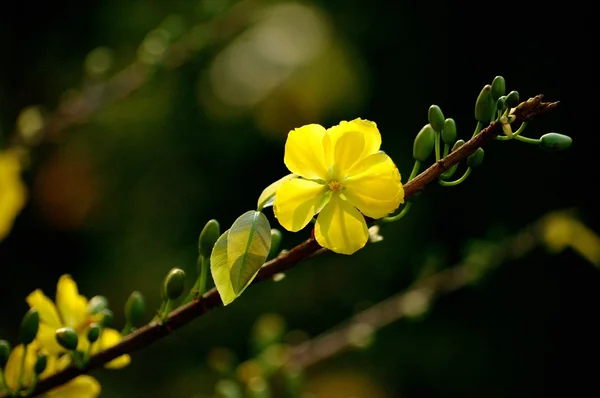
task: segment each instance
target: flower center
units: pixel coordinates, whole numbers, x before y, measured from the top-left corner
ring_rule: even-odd
[[[334,192],[338,192],[341,191],[343,187],[342,183],[336,180],[333,180],[328,183],[328,188]]]

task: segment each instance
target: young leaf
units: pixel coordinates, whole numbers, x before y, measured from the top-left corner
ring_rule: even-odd
[[[257,210],[260,211],[264,208],[272,205],[274,201],[276,191],[282,183],[293,178],[297,178],[297,176],[293,174],[289,174],[269,185],[268,187],[264,189],[259,198],[257,204]]]
[[[269,253],[271,245],[271,229],[268,221],[265,215],[260,212],[254,211],[248,211],[241,216],[234,222],[229,231],[227,249],[230,266],[230,272],[232,285],[235,293],[239,295],[245,287],[254,277],[260,268],[264,263]]]
[[[229,230],[225,231],[218,239],[211,254],[211,273],[217,289],[224,305],[228,305],[238,297],[252,281],[265,261],[271,247],[271,230],[267,219],[262,213],[254,211],[248,211],[237,219]]]

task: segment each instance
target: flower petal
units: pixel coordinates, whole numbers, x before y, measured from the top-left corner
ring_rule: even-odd
[[[62,322],[55,305],[40,289],[36,289],[36,290],[27,296],[26,301],[30,307],[34,308],[38,311],[40,318],[41,323],[44,323],[54,328],[55,330],[63,326]]]
[[[363,216],[354,206],[347,201],[342,199],[339,195],[333,195],[329,203],[323,208],[318,217],[315,228],[315,238],[320,245],[329,249],[337,253],[346,254],[352,254],[364,246],[367,241],[369,236],[367,226]]]
[[[99,342],[95,343],[92,349],[92,353],[98,352],[101,349],[105,349],[113,346],[117,344],[122,340],[122,336],[117,330],[109,328],[105,328],[102,332]],[[127,354],[116,358],[113,360],[105,364],[105,368],[114,369],[118,369],[127,366],[131,361],[131,357]]]
[[[21,370],[21,363],[24,353],[24,347],[22,344],[13,348],[10,354],[7,362],[5,366],[4,375],[5,383],[12,389],[16,388]],[[34,375],[33,370],[37,357],[34,350],[29,347],[25,359],[24,373],[22,379],[22,386],[28,386],[32,383]]]
[[[100,383],[94,378],[88,375],[81,375],[73,379],[67,383],[50,391],[47,393],[48,397],[65,398],[95,398],[100,394],[101,390]]]
[[[48,325],[44,323],[40,323],[38,333],[36,337],[36,341],[51,354],[55,355],[65,351],[65,349],[59,345],[56,339],[56,332],[57,328]]]
[[[389,156],[381,153],[377,153],[368,157],[354,167],[351,171],[352,175],[347,178],[344,182],[345,189],[343,193],[347,200],[359,209],[366,216],[377,219],[387,215],[397,209],[404,200],[404,192],[399,171]]]
[[[349,122],[347,121],[342,121],[339,125],[331,127],[327,131],[328,139],[324,139],[324,145],[326,149],[326,164],[329,169],[334,163],[334,150],[336,152],[337,142],[346,132],[351,131],[360,133],[364,137],[364,142],[361,153],[357,158],[357,161],[366,157],[379,151],[381,144],[381,135],[375,123],[370,121],[358,118]]]
[[[274,204],[274,213],[280,224],[289,231],[296,232],[303,228],[309,223],[313,216],[321,210],[328,202],[331,196],[331,191],[324,185],[315,182],[302,179],[292,179],[283,183],[277,191]]]
[[[323,138],[327,131],[321,126],[317,124],[310,124],[291,131],[288,135],[285,146],[284,163],[291,172],[307,179],[326,179],[327,175],[326,171],[324,155]]]
[[[80,295],[76,284],[72,279],[70,275],[62,275],[59,280],[57,285],[56,302],[63,321],[65,326],[77,330],[86,322],[87,316],[87,307],[88,303],[86,298]]]
[[[358,161],[362,160],[361,156],[363,152],[365,144],[364,134],[358,131],[346,131],[337,141],[335,147],[332,168],[332,179],[341,180],[347,176],[347,174],[353,165]]]

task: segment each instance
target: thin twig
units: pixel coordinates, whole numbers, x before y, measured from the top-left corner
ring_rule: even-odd
[[[153,322],[124,337],[119,344],[105,349],[94,355],[86,366],[82,368],[69,367],[40,381],[31,396],[36,396],[68,382],[78,376],[89,372],[124,354],[130,354],[151,344],[222,304],[221,299],[216,289],[214,288],[204,294],[202,298],[182,306],[170,313],[163,325]],[[437,180],[441,174],[473,153],[479,148],[495,138],[502,131],[500,123],[493,122],[476,136],[468,141],[457,150],[434,164],[404,186],[406,200],[425,188],[430,183]],[[267,263],[262,267],[254,280],[253,284],[272,279],[274,275],[278,274],[291,268],[302,261],[312,256],[318,251],[322,253],[327,252],[315,240],[311,238]],[[520,104],[513,112],[516,117],[516,123],[527,121],[538,115],[544,114],[557,106],[559,102],[549,103],[542,102],[542,94]],[[0,398],[7,398],[7,395],[0,395]]]

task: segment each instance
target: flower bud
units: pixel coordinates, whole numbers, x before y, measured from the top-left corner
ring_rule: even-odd
[[[34,367],[34,371],[36,375],[39,375],[45,371],[47,364],[47,356],[43,354],[39,354],[37,358]]]
[[[126,302],[125,307],[125,312],[126,322],[132,326],[136,326],[141,320],[143,316],[145,309],[145,303],[143,295],[138,291],[133,291]]]
[[[496,104],[496,109],[500,111],[504,111],[506,108],[506,97],[504,96],[499,97]]]
[[[482,148],[478,148],[474,153],[467,158],[467,163],[468,167],[474,169],[479,166],[482,162],[484,157],[484,151]]]
[[[91,323],[89,327],[87,334],[87,340],[92,344],[98,340],[100,333],[100,326],[95,323]]]
[[[493,80],[491,87],[491,92],[493,100],[497,100],[498,99],[505,94],[506,88],[505,79],[501,76],[496,76]]]
[[[101,313],[101,321],[102,327],[112,327],[114,322],[114,315],[111,309],[106,308],[108,309],[104,309]]]
[[[0,340],[0,369],[4,369],[11,351],[11,346],[9,342],[5,340]]]
[[[198,247],[199,254],[205,258],[210,258],[211,253],[214,246],[216,242],[220,236],[220,226],[216,219],[212,219],[207,222],[199,236]]]
[[[444,116],[439,106],[435,105],[431,105],[428,111],[428,122],[436,132],[441,133],[444,127]]]
[[[465,141],[461,139],[461,140],[456,141],[453,146],[451,152],[453,152],[457,150],[459,148],[464,144],[465,144]]]
[[[413,158],[418,161],[423,162],[427,160],[432,153],[434,149],[435,143],[435,132],[430,124],[426,124],[417,135],[414,141],[413,150]]]
[[[513,90],[507,95],[506,99],[506,103],[507,107],[512,108],[518,105],[519,101],[519,94],[518,92]]]
[[[98,295],[91,298],[88,304],[88,312],[91,314],[97,314],[104,310],[104,309],[108,308],[108,301],[106,297]]]
[[[443,132],[442,130],[441,136],[444,143],[449,145],[452,144],[456,141],[457,135],[456,123],[455,123],[454,119],[450,118],[447,118],[444,123]]]
[[[282,232],[277,229],[271,229],[271,244],[270,251],[268,255],[267,259],[270,259],[276,257],[279,250],[280,243],[282,238]]]
[[[39,327],[39,315],[38,311],[34,308],[30,308],[24,317],[20,326],[19,335],[19,342],[24,345],[30,344],[35,338],[37,334]]]
[[[71,351],[76,349],[78,345],[78,336],[76,332],[71,328],[64,327],[56,330],[55,335],[56,341],[64,348]]]
[[[572,138],[566,135],[555,133],[549,133],[540,137],[540,142],[539,147],[547,151],[554,152],[564,150],[570,147],[572,143]]]
[[[489,121],[492,116],[492,112],[494,111],[494,105],[491,93],[491,85],[488,84],[484,86],[477,99],[475,107],[475,118],[480,122],[484,122]]]
[[[180,297],[183,292],[184,288],[185,276],[185,272],[181,269],[177,268],[173,268],[168,274],[165,279],[163,285],[164,291],[166,298],[170,300],[174,300]]]

